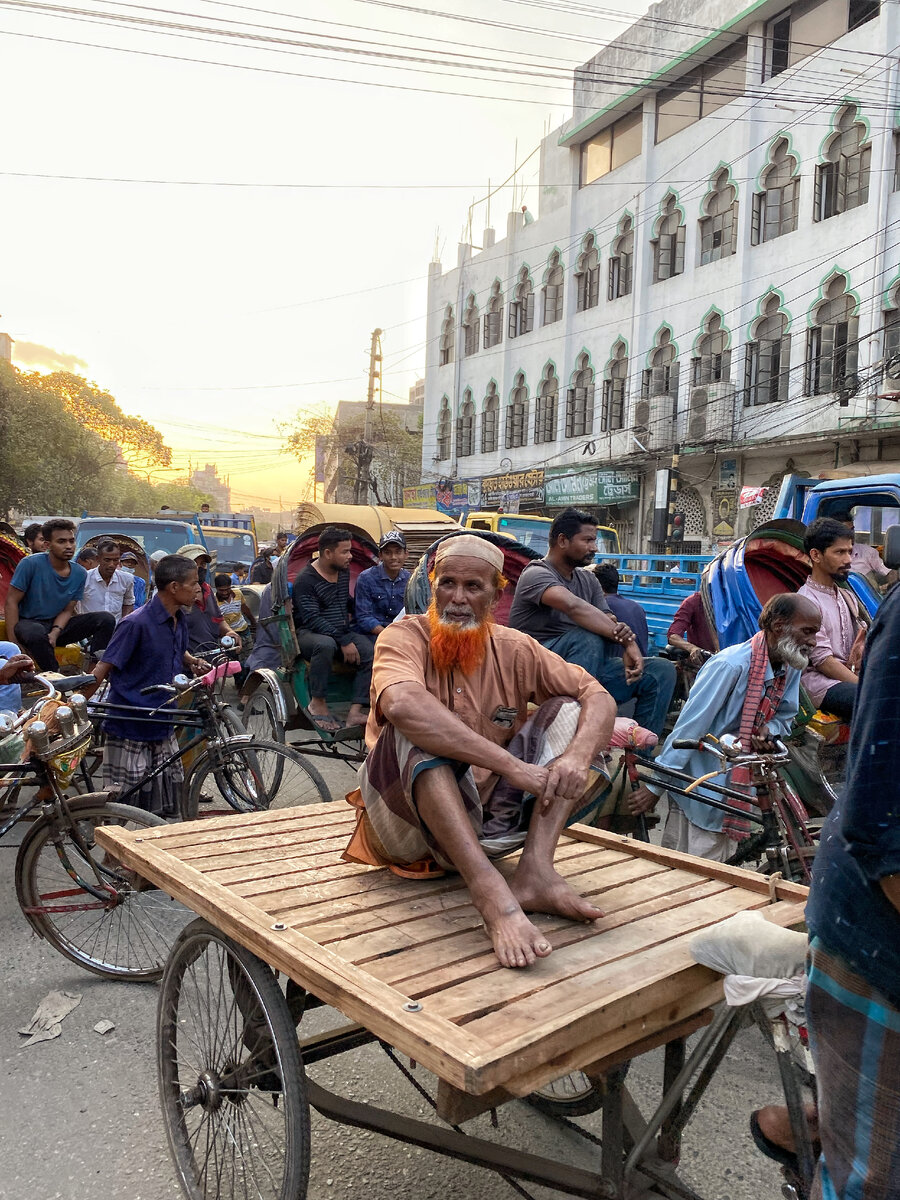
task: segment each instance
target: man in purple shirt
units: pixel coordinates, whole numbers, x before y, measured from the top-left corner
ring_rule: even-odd
[[[852,718],[857,693],[858,673],[865,631],[856,596],[850,588],[843,586],[850,576],[853,545],[852,534],[844,523],[825,516],[812,522],[807,529],[803,544],[813,566],[809,578],[799,591],[815,603],[822,615],[822,622],[808,668],[802,676],[802,685],[818,708],[849,722]]]

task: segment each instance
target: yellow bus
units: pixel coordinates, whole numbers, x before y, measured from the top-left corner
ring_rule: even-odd
[[[549,531],[553,520],[542,516],[523,514],[510,514],[483,511],[469,513],[464,521],[467,528],[489,530],[510,536],[544,556],[547,552],[549,544]],[[598,551],[600,555],[620,553],[617,531],[610,527],[598,526]]]

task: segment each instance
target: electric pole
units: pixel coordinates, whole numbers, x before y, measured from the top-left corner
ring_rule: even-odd
[[[381,343],[382,329],[375,329],[371,336],[367,396],[363,438],[354,446],[347,449],[355,456],[357,465],[356,496],[355,503],[360,504],[367,503],[371,486],[370,469],[374,451],[372,440],[372,415],[375,404],[376,382],[380,397],[381,389],[381,370],[382,358]]]

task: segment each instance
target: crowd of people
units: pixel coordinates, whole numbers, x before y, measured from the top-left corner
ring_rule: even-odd
[[[503,550],[490,539],[464,532],[446,538],[436,547],[427,613],[405,614],[407,545],[397,530],[380,538],[377,563],[360,573],[351,589],[352,535],[331,527],[318,536],[318,556],[292,580],[291,602],[297,647],[308,664],[309,716],[324,734],[362,725],[368,752],[350,800],[358,814],[344,857],[417,879],[456,871],[465,882],[501,966],[522,969],[551,954],[551,943],[529,917],[537,911],[589,923],[604,914],[555,871],[554,854],[564,827],[595,814],[609,783],[606,753],[623,736],[646,748],[662,739],[677,679],[674,662],[650,656],[647,614],[619,591],[619,574],[613,564],[596,564],[598,522],[592,514],[568,508],[551,525],[547,555],[523,566],[505,625],[496,624],[493,613],[506,585]],[[809,1115],[822,1153],[815,1197],[900,1197],[900,1094],[893,1071],[900,1066],[900,845],[894,761],[900,751],[900,588],[886,599],[873,623],[845,584],[851,570],[861,570],[888,586],[896,581],[873,549],[856,547],[850,514],[816,519],[804,534],[811,575],[798,592],[774,595],[763,608],[756,635],[721,651],[699,594],[686,597],[669,628],[669,643],[686,653],[693,683],[655,763],[709,780],[708,758],[678,743],[729,734],[758,753],[771,752],[797,718],[803,689],[820,710],[852,723],[847,787],[823,832],[809,907],[810,951],[808,1011],[819,1086],[819,1107]],[[74,562],[75,527],[60,518],[30,531],[32,552],[16,568],[5,607],[10,643],[0,645],[0,700],[7,700],[25,653],[42,670],[55,665],[55,647],[85,640],[114,704],[142,705],[142,689],[206,667],[201,649],[229,632],[243,657],[255,633],[261,662],[272,648],[232,574],[214,574],[206,547],[196,544],[157,558],[150,591],[139,594],[133,566],[111,538]],[[629,811],[643,816],[667,798],[663,846],[723,862],[750,831],[746,822],[706,803],[704,789],[668,798],[662,774],[630,793]],[[106,721],[105,783],[131,788],[173,751],[171,728],[124,716]],[[754,1114],[756,1141],[782,1161],[792,1153],[790,1125],[779,1109]],[[169,771],[158,777],[142,802],[161,815],[172,815],[179,776]],[[353,673],[351,706],[345,720],[335,715],[329,700],[335,671]],[[249,581],[271,585],[274,559],[288,544],[285,533],[250,566]],[[515,870],[501,874],[496,860],[520,848]],[[258,618],[271,611],[271,587],[265,587]]]

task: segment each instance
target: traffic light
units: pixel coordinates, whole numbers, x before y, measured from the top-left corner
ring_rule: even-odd
[[[671,543],[675,544],[682,543],[684,536],[684,518],[683,514],[675,514],[673,518],[671,534],[669,539]]]

